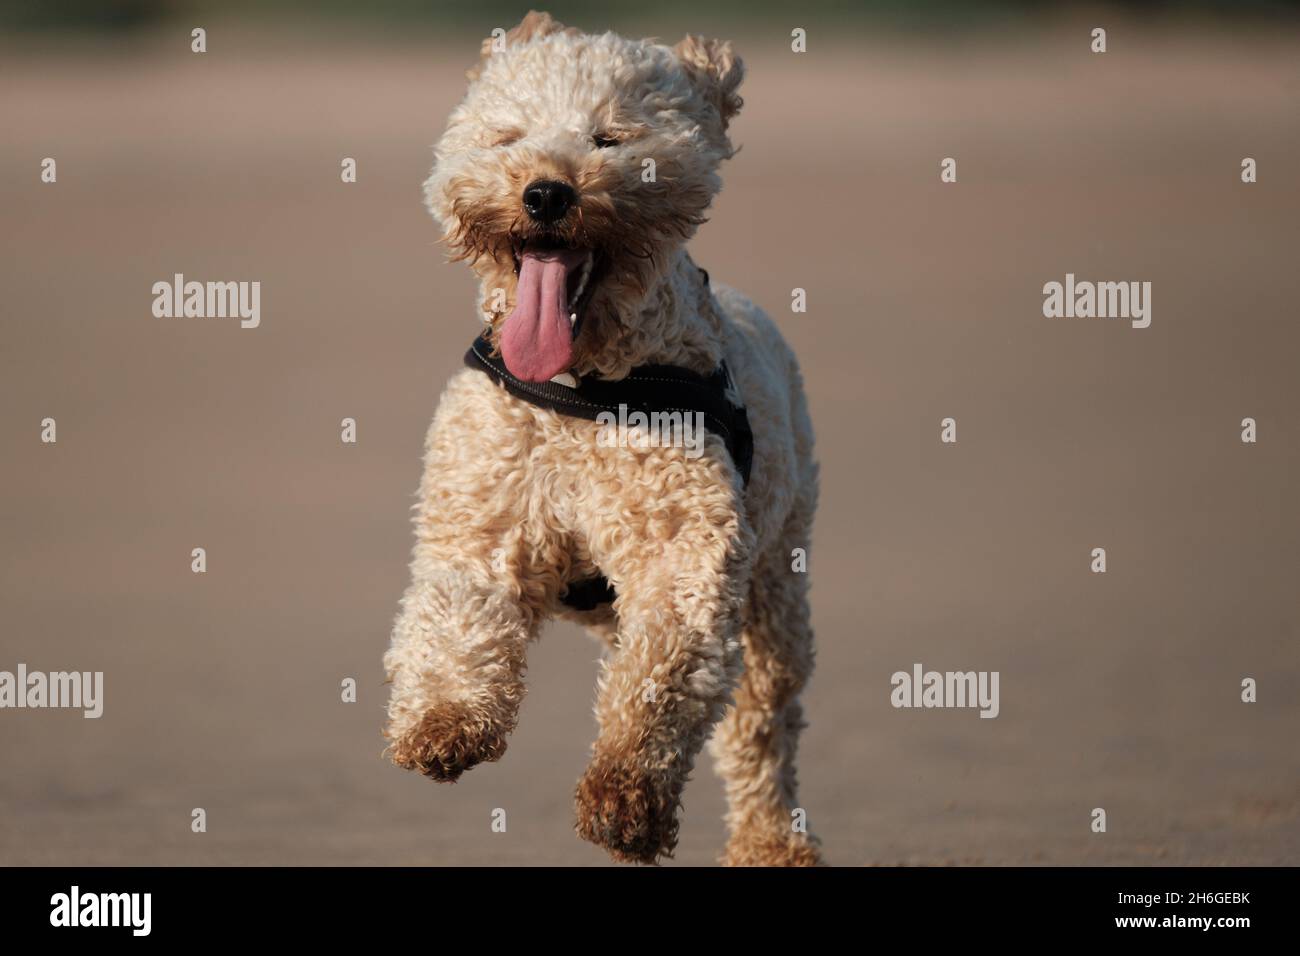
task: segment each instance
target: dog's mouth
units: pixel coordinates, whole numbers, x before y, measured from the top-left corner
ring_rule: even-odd
[[[560,243],[536,238],[526,240],[511,238],[518,280],[515,307],[503,324],[499,340],[502,357],[510,373],[522,381],[545,382],[569,370],[573,363],[574,344],[585,308],[590,300],[598,279],[598,257],[594,250],[570,247]]]

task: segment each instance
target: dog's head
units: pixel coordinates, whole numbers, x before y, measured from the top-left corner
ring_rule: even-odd
[[[435,167],[425,186],[427,201],[456,257],[469,260],[483,281],[481,302],[509,370],[520,379],[543,382],[575,365],[580,342],[596,345],[602,335],[619,335],[682,244],[693,234],[720,185],[716,167],[733,153],[726,127],[742,103],[736,92],[744,70],[728,44],[688,37],[675,47],[565,29],[548,15],[532,12],[515,29],[484,40],[481,62],[469,71],[470,87],[435,149]]]

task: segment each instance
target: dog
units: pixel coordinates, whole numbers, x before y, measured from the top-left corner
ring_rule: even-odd
[[[719,164],[734,155],[727,128],[743,103],[737,92],[745,68],[728,43],[689,36],[675,46],[565,28],[548,15],[531,11],[516,28],[489,39],[439,142],[424,196],[454,259],[467,261],[479,279],[484,332],[465,367],[446,385],[427,439],[417,506],[411,583],[404,595],[384,663],[392,686],[385,731],[391,761],[442,782],[503,755],[525,691],[526,648],[548,618],[576,619],[607,644],[594,704],[600,732],[576,792],[576,832],[622,862],[655,863],[674,852],[682,789],[707,739],[726,790],[729,836],[722,862],[731,865],[818,865],[822,860],[796,793],[796,744],[805,723],[799,698],[814,665],[805,557],[819,488],[812,429],[796,358],[771,320],[738,292],[711,282],[684,249],[720,188]],[[602,441],[599,423],[528,399],[588,383],[614,391],[636,378],[662,394],[665,408],[715,384],[752,433],[752,474],[729,427],[714,424],[693,456],[672,441]],[[594,581],[595,598],[573,598]]]

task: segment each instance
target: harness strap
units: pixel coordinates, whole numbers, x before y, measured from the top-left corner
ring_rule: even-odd
[[[514,396],[533,405],[553,410],[565,415],[594,421],[602,413],[618,414],[622,405],[628,412],[701,414],[706,427],[723,439],[744,483],[748,483],[752,466],[753,438],[745,408],[731,403],[726,394],[731,378],[724,362],[708,377],[682,367],[662,365],[639,366],[618,382],[592,379],[581,382],[576,388],[552,381],[541,383],[525,382],[512,375],[499,356],[494,356],[486,332],[474,340],[465,357],[466,366],[485,372]]]

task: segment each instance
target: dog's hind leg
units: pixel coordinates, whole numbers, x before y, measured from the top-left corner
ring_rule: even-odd
[[[723,863],[744,866],[817,865],[820,861],[816,840],[809,834],[797,796],[795,759],[799,733],[805,725],[798,695],[812,672],[813,658],[807,574],[792,569],[792,549],[809,547],[810,506],[793,515],[776,547],[761,556],[756,564],[742,637],[745,670],[735,691],[735,702],[722,721],[710,745],[716,769],[724,780],[728,803],[727,823],[730,835]]]
[[[444,567],[418,570],[404,597],[385,663],[392,685],[385,735],[389,738],[389,753],[395,764],[441,781],[454,781],[467,769],[479,763],[498,759],[506,750],[506,737],[514,728],[524,689],[525,646],[536,630],[532,615],[519,603],[508,583],[472,566]]]

